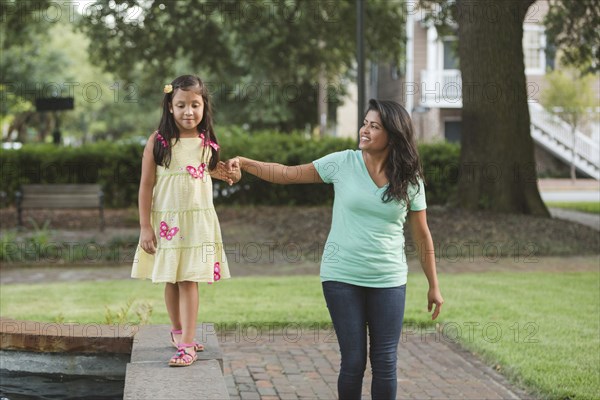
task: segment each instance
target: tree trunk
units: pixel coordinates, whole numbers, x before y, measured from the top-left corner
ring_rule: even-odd
[[[538,190],[533,141],[530,134],[530,124],[522,44],[524,19],[528,8],[536,0],[457,0],[456,6],[459,37],[459,56],[463,84],[462,89],[463,106],[462,113],[463,126],[461,134],[461,171],[458,184],[458,199],[460,206],[469,209],[482,209],[499,212],[530,214],[550,216]]]

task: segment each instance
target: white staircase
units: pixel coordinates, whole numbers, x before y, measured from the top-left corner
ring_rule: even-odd
[[[597,180],[600,180],[600,144],[577,130],[574,138],[569,125],[544,109],[539,103],[530,102],[529,108],[531,123],[531,135],[535,142],[566,163],[570,165],[573,157],[571,150],[575,139],[575,167],[581,172]]]

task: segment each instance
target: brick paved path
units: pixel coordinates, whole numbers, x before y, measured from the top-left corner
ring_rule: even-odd
[[[248,400],[337,399],[336,387],[339,368],[339,353],[336,339],[332,331],[307,328],[301,329],[295,327],[278,332],[267,328],[249,333],[239,330],[221,334],[219,339],[224,355],[225,376],[231,399]],[[506,379],[491,368],[484,365],[468,352],[430,332],[421,334],[403,335],[398,351],[398,399],[529,399],[534,398],[509,384]],[[371,379],[370,367],[368,364],[363,387],[363,397],[368,399]]]

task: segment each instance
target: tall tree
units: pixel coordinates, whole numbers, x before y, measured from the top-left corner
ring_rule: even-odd
[[[548,212],[542,200],[537,187],[533,141],[530,134],[530,118],[528,109],[523,49],[523,24],[528,11],[535,0],[420,0],[421,6],[429,12],[434,22],[441,27],[455,26],[458,34],[458,50],[462,79],[462,94],[461,171],[458,183],[458,204],[465,208],[549,216]],[[572,0],[561,0],[566,4]]]
[[[530,131],[530,118],[528,109],[523,48],[523,24],[528,9],[536,0],[491,1],[485,0],[457,0],[456,5],[460,14],[458,21],[458,46],[463,86],[463,95],[461,151],[461,172],[458,184],[458,201],[465,208],[549,216],[539,193],[535,169],[534,146]]]

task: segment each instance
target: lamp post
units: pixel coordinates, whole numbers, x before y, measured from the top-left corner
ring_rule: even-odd
[[[357,35],[357,68],[358,103],[357,105],[358,109],[357,118],[357,132],[362,125],[363,115],[365,107],[365,80],[364,45],[364,0],[356,0],[357,12],[357,25],[356,29]],[[360,140],[359,133],[357,133],[358,140]]]

